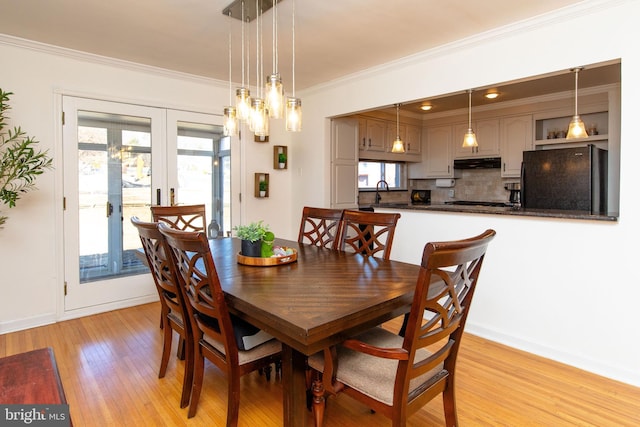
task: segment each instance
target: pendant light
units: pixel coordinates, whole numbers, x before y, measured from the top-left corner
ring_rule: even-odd
[[[470,148],[477,147],[478,145],[475,133],[473,131],[471,124],[471,98],[472,90],[468,90],[469,98],[469,114],[468,127],[467,131],[464,136],[462,147],[465,148]]]
[[[268,76],[265,86],[265,104],[271,118],[282,118],[284,111],[284,89],[282,83],[282,79],[278,71],[278,57],[277,12],[277,7],[278,1],[274,0],[272,23],[272,58],[273,70],[272,74]]]
[[[404,153],[405,151],[404,144],[400,137],[399,118],[399,108],[401,104],[397,103],[396,106],[396,138],[393,142],[392,149],[392,153]]]
[[[569,125],[566,138],[568,139],[583,138],[587,138],[588,135],[585,129],[585,126],[578,114],[578,74],[584,67],[577,67],[570,70],[575,73],[575,106],[574,115]]]
[[[258,97],[252,99],[252,104],[250,126],[250,130],[254,132],[255,135],[262,138],[269,135],[269,117],[268,110],[260,93]],[[261,81],[262,71],[261,67],[263,63],[260,58],[262,51],[261,29],[262,21],[262,14],[258,4],[260,0],[256,0],[256,10],[258,14],[256,21],[256,87],[259,92],[262,87]]]
[[[302,128],[302,114],[301,99],[295,97],[295,0],[292,0],[292,96],[287,98],[286,107],[286,130],[293,132],[300,132]]]
[[[242,61],[241,59],[242,67],[242,86],[236,90],[236,113],[238,120],[245,121],[250,118],[251,102],[250,91],[248,87],[245,87],[245,5],[244,0],[241,3],[241,16],[242,22],[241,26],[242,38]]]
[[[236,108],[230,105],[223,108],[223,114],[224,118],[223,125],[223,131],[225,136],[230,136],[238,134],[238,125],[237,121]],[[231,27],[231,23],[229,20],[229,31],[228,44],[229,50],[228,54],[229,58],[229,104],[231,104],[232,94],[232,44]],[[229,11],[229,18],[231,15]]]

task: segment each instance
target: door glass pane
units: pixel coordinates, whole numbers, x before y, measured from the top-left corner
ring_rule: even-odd
[[[134,274],[146,271],[135,252],[140,245],[137,232],[130,222],[123,219],[136,215],[148,221],[151,198],[150,175],[151,119],[84,111],[78,111],[79,230],[80,283]]]
[[[218,176],[220,167],[218,157],[223,130],[222,126],[216,125],[178,121],[178,127],[177,146],[178,150],[177,167],[179,203],[184,205],[195,204],[204,204],[206,208],[206,215],[210,225],[214,220],[222,230],[222,208],[220,200],[223,193]]]

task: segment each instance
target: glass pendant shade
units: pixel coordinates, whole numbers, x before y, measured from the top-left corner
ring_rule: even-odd
[[[587,138],[588,136],[585,127],[584,123],[578,115],[574,115],[569,125],[567,133],[567,139],[582,138]]]
[[[243,121],[247,121],[250,117],[250,112],[252,107],[250,93],[249,89],[244,87],[236,89],[236,111],[237,119]]]
[[[225,107],[223,111],[224,120],[223,123],[223,130],[225,136],[234,136],[238,134],[238,124],[235,107]]]
[[[281,76],[277,73],[267,76],[267,81],[265,87],[265,102],[269,112],[269,116],[272,118],[282,118],[284,111],[284,91]]]
[[[476,136],[471,127],[470,126],[464,136],[463,141],[462,147],[464,148],[468,148],[477,147],[478,145],[477,141]]]
[[[269,132],[269,126],[268,111],[265,106],[264,100],[260,98],[254,98],[252,101],[252,107],[250,123],[250,130],[253,131],[256,136],[262,136],[260,137],[268,136]]]
[[[404,145],[403,141],[401,140],[399,136],[397,136],[395,140],[393,142],[392,149],[392,153],[403,153],[405,152]]]
[[[286,130],[292,132],[297,132],[301,131],[302,125],[302,115],[301,98],[288,97],[286,105]]]
[[[575,107],[574,114],[568,128],[566,139],[587,138],[588,136],[583,122],[580,118],[578,114],[578,74],[582,69],[582,67],[578,67],[571,70],[575,73]]]

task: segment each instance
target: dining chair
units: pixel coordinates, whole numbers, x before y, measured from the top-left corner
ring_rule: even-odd
[[[188,406],[192,382],[193,360],[191,353],[193,349],[191,326],[187,320],[185,302],[179,290],[177,277],[168,265],[173,261],[165,250],[163,244],[164,237],[159,231],[157,222],[145,222],[134,216],[131,221],[138,231],[146,259],[159,295],[161,310],[161,321],[163,333],[163,347],[158,378],[164,378],[167,368],[172,345],[173,331],[177,332],[179,336],[177,355],[180,360],[185,360],[185,370],[180,407]]]
[[[304,206],[303,209],[298,238],[298,243],[305,243],[335,250],[339,240],[343,210],[341,209],[321,208]]]
[[[350,210],[346,210],[343,212],[340,236],[337,248],[343,251],[353,251],[369,256],[378,256],[388,261],[390,256],[396,225],[401,215],[398,213],[388,213]]]
[[[272,364],[281,361],[281,344],[268,334],[229,313],[205,232],[191,232],[172,229],[161,222],[158,228],[165,238],[166,249],[171,255],[173,262],[170,266],[178,276],[180,289],[188,303],[186,308],[193,333],[194,359],[193,381],[188,414],[188,418],[193,417],[196,413],[204,376],[204,358],[208,359],[227,375],[228,385],[227,426],[237,426],[240,398],[240,377],[253,371],[268,367]],[[247,331],[253,328],[257,331],[251,334]]]
[[[151,206],[150,208],[154,222],[161,222],[167,224],[172,228],[187,231],[206,231],[207,226],[205,208],[204,203],[195,205]]]
[[[308,363],[316,372],[312,390],[315,427],[322,427],[325,407],[325,394],[333,395],[343,392],[368,406],[373,410],[391,419],[394,427],[405,426],[408,417],[438,395],[442,394],[446,426],[458,426],[455,396],[455,372],[457,356],[467,317],[488,245],[497,233],[490,229],[477,236],[463,240],[443,242],[433,242],[425,244],[405,337],[401,337],[381,327],[375,327],[357,336],[309,357]]]

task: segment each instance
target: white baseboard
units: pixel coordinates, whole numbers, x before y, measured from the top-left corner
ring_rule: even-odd
[[[560,351],[556,349],[509,335],[504,334],[488,328],[468,323],[465,328],[465,332],[492,341],[546,358],[614,380],[622,382],[636,387],[640,387],[640,372],[623,369],[603,363],[597,360],[588,358],[581,355]]]

